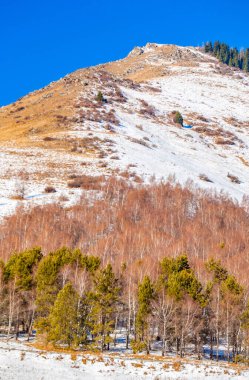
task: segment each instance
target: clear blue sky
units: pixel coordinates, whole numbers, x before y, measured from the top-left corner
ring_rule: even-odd
[[[204,41],[219,39],[239,48],[249,46],[249,30],[248,26],[249,0],[198,0],[170,0],[22,0],[0,0],[0,28],[1,34],[0,57],[0,105],[6,105],[29,92],[42,87],[52,81],[58,79],[68,73],[80,68],[121,58],[125,56],[134,46],[143,45],[148,42],[171,43],[182,45],[201,45]]]

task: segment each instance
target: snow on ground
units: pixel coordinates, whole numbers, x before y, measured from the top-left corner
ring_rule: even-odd
[[[116,128],[117,134],[113,137],[120,158],[119,166],[135,164],[137,173],[148,177],[154,175],[158,178],[165,177],[174,174],[181,183],[191,180],[200,187],[225,192],[241,202],[244,195],[249,195],[249,167],[248,160],[249,132],[248,128],[249,114],[249,77],[240,72],[230,76],[218,74],[213,70],[213,64],[205,62],[194,68],[178,67],[174,66],[170,67],[171,75],[151,81],[150,84],[162,92],[152,94],[142,88],[138,90],[122,88],[122,92],[128,98],[128,105],[115,110],[121,125]],[[234,136],[234,145],[224,145],[215,143],[215,138],[202,135],[192,128],[188,129],[175,127],[167,123],[167,113],[174,110],[179,110],[185,119],[191,119],[191,114],[199,116],[206,119],[205,126],[213,129],[217,127]],[[160,121],[164,121],[163,125],[156,120],[138,115],[139,100],[145,100],[149,105],[153,106]],[[241,182],[240,184],[234,183],[227,177],[228,173],[236,176]],[[204,182],[199,178],[199,174],[204,174],[213,182]],[[233,126],[227,120],[232,118],[236,121]],[[137,143],[131,142],[129,138],[138,139]],[[147,143],[149,147],[143,146]],[[243,123],[247,123],[245,128]]]
[[[204,378],[210,380],[228,380],[232,379],[241,380],[245,380],[249,378],[249,370],[245,370],[241,367],[219,363],[219,365],[213,362],[203,361],[180,360],[176,358],[168,357],[160,360],[153,356],[145,357],[141,355],[141,358],[123,354],[88,354],[83,352],[76,355],[61,353],[41,351],[23,343],[0,341],[0,380],[81,380],[85,379],[90,380],[100,380],[108,378],[112,380],[138,380],[142,379],[161,380],[200,380]]]
[[[239,156],[247,160],[249,157],[248,152],[249,136],[239,136],[243,141],[246,146],[211,146],[211,141],[207,138],[201,139],[199,134],[191,129],[177,129],[171,126],[156,124],[149,120],[144,120],[140,117],[136,115],[118,111],[117,113],[121,122],[121,126],[116,137],[112,138],[117,144],[117,149],[120,154],[120,161],[119,165],[125,166],[131,164],[135,164],[137,173],[148,177],[154,175],[158,178],[162,177],[166,178],[170,175],[175,175],[177,180],[184,184],[189,179],[193,180],[199,186],[219,191],[223,190],[240,201],[244,195],[248,194],[249,176],[249,169],[241,160]],[[139,94],[139,98],[146,100],[158,110],[162,110],[167,99],[163,97],[159,98],[159,102],[150,99],[149,95]],[[171,111],[175,108],[180,109],[184,116],[184,107],[176,106],[177,100],[172,102],[172,97],[170,93],[169,98]],[[137,95],[134,90],[124,91],[134,105]],[[227,177],[228,172],[236,176],[241,180],[241,184],[232,183]],[[199,174],[206,174],[213,183],[204,183],[199,178]],[[140,144],[129,141],[127,137],[135,138],[140,140]],[[143,141],[150,146],[149,148],[143,146]],[[135,127],[141,125],[143,130]],[[233,128],[226,127],[229,131]]]
[[[68,207],[76,203],[80,197],[82,193],[81,189],[73,188],[68,188],[67,183],[70,175],[75,173],[80,174],[98,174],[97,170],[94,170],[94,162],[89,169],[81,166],[82,158],[76,155],[53,151],[36,148],[6,148],[2,147],[0,154],[0,218],[11,214],[19,206],[29,207],[33,205],[41,205],[56,202],[61,202]],[[55,187],[56,193],[46,193],[44,189],[48,186]]]
[[[183,184],[191,180],[195,186],[227,194],[239,201],[249,194],[249,76],[240,71],[223,72],[216,59],[208,56],[193,48],[178,48],[184,53],[193,55],[193,61],[186,65],[168,60],[157,52],[161,45],[149,44],[145,50],[152,56],[146,55],[146,61],[165,70],[165,75],[149,81],[136,87],[130,86],[124,81],[119,87],[126,99],[126,103],[111,102],[102,105],[106,112],[113,108],[120,125],[113,126],[114,134],[104,128],[106,122],[97,122],[86,120],[82,123],[75,123],[74,129],[64,132],[64,137],[72,137],[76,139],[95,137],[99,139],[99,148],[107,154],[103,157],[78,155],[68,152],[48,149],[32,148],[1,147],[0,156],[0,218],[13,212],[17,205],[43,204],[64,199],[64,204],[68,206],[76,202],[82,192],[78,189],[68,189],[67,182],[70,174],[85,175],[109,174],[117,169],[133,171],[147,181],[153,176],[159,180],[174,175],[176,179]],[[217,143],[217,137],[194,130],[199,127],[206,127],[212,131],[218,128],[231,138],[232,145]],[[189,129],[176,127],[168,117],[173,110],[179,110],[188,124],[194,123],[194,128]],[[151,115],[141,114],[142,99],[155,109],[155,116]],[[98,89],[99,84],[97,80],[89,85],[89,100]],[[49,185],[55,187],[58,192],[50,194],[44,193],[44,188]],[[20,187],[24,187],[25,195],[22,201],[16,199]],[[228,173],[238,178],[237,184],[227,177]],[[83,160],[88,163],[85,167],[81,165]],[[207,180],[200,179],[200,175],[205,175]],[[156,91],[150,90],[149,86],[153,87]]]
[[[161,92],[152,94],[142,85],[139,89],[121,88],[123,94],[127,99],[127,104],[115,105],[116,114],[121,124],[115,128],[115,133],[108,137],[114,144],[118,157],[117,161],[109,157],[105,160],[112,169],[118,168],[125,170],[130,164],[134,171],[146,180],[153,176],[159,179],[173,175],[183,184],[190,180],[200,187],[215,191],[227,193],[235,199],[241,201],[244,195],[249,195],[249,156],[248,152],[249,140],[249,134],[243,123],[249,121],[249,78],[237,79],[237,72],[233,78],[213,73],[212,64],[201,63],[197,68],[187,68],[171,67],[173,74],[150,82],[153,87],[158,88]],[[206,127],[213,129],[217,127],[234,137],[234,145],[215,144],[215,137],[202,135],[193,129],[178,128],[168,121],[168,113],[178,109],[183,115],[185,119],[189,119],[191,114],[198,115],[207,120]],[[142,99],[156,110],[156,118],[143,116],[139,113]],[[103,126],[98,124],[88,123],[95,135],[103,139]],[[240,184],[233,182],[227,177],[228,173],[238,177]],[[87,135],[84,128],[77,127],[77,134],[83,136]],[[205,182],[198,177],[204,173],[211,182]],[[234,126],[225,121],[230,118],[234,118],[237,124]]]

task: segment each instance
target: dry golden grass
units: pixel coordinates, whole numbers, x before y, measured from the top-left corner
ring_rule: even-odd
[[[51,91],[45,89],[40,92],[32,94],[13,104],[3,108],[0,112],[0,122],[1,134],[0,138],[3,143],[12,140],[18,141],[21,145],[35,135],[45,134],[49,132],[54,132],[55,129],[59,127],[58,123],[56,121],[56,112],[62,113],[66,116],[70,116],[70,111],[68,106],[63,107],[64,100],[63,97],[59,98],[56,93],[50,98],[43,99],[42,96],[52,93]],[[59,104],[63,109],[57,111]],[[25,107],[23,110],[19,111],[20,107]],[[17,115],[19,119],[15,119]],[[59,87],[57,91],[59,91],[60,87]]]
[[[87,359],[83,357],[82,360],[82,364],[86,364],[85,365],[87,364]]]
[[[149,80],[160,77],[165,76],[166,73],[165,70],[160,67],[152,66],[147,66],[127,76],[127,78],[139,83],[139,82],[143,82]]]
[[[57,149],[59,144],[58,141],[42,141],[45,137],[57,135],[69,128],[75,113],[74,107],[74,103],[82,88],[79,80],[89,73],[89,70],[80,70],[72,74],[37,91],[33,92],[11,104],[0,109],[0,142],[6,145],[13,145],[21,147],[32,146],[39,146],[43,148],[48,148]],[[63,144],[60,143],[60,147],[63,148]]]
[[[143,364],[141,363],[131,363],[132,366],[136,368],[142,368],[143,366]]]
[[[182,363],[179,361],[174,361],[172,365],[173,369],[176,371],[180,371],[182,367]]]
[[[249,167],[249,162],[248,161],[243,158],[245,157],[239,156],[236,157],[239,158],[242,163],[246,166]]]
[[[15,200],[20,200],[18,201],[24,200],[24,197],[20,195],[14,195],[10,197],[10,199]]]
[[[146,52],[140,55],[131,55],[122,60],[117,61],[109,63],[104,66],[107,71],[115,75],[120,76],[126,79],[130,79],[136,82],[141,82],[154,79],[168,74],[165,69],[165,65],[159,66],[155,63],[149,61],[152,53],[150,52]],[[174,45],[166,45],[162,46],[158,46],[156,49],[156,54],[167,61],[167,59],[170,60],[176,53],[178,48]],[[183,59],[181,62],[184,66],[184,62],[188,66],[189,66],[188,62]],[[148,63],[147,64],[146,59],[148,59]],[[178,60],[181,60],[180,56]]]
[[[72,361],[76,361],[77,359],[77,353],[76,352],[72,352],[71,355],[71,359]]]
[[[37,342],[35,343],[25,343],[29,346],[34,347],[40,351],[40,355],[46,358],[45,354],[48,353],[69,354],[72,361],[76,361],[78,356],[80,356],[82,364],[86,365],[89,360],[93,364],[97,362],[103,362],[107,366],[114,364],[113,356],[118,359],[120,359],[119,365],[122,367],[126,367],[126,365],[123,354],[109,352],[105,352],[105,356],[109,358],[104,358],[102,353],[100,352],[85,350],[84,352],[52,346],[51,344],[45,345]],[[136,362],[132,362],[131,365],[135,368],[143,368],[145,364],[151,362],[149,369],[154,370],[155,366],[151,363],[161,363],[162,367],[162,370],[169,370],[171,366],[177,373],[184,368],[184,365],[190,364],[194,365],[198,368],[202,364],[207,363],[200,360],[186,357],[180,359],[176,357],[172,359],[172,356],[161,356],[150,354],[151,355],[139,354],[130,354],[126,353],[125,358],[131,360],[137,360]],[[244,365],[232,363],[221,362],[217,363],[225,375],[234,370],[238,376],[244,371],[249,369],[249,365]],[[216,373],[211,370],[212,366],[216,366],[217,364],[211,362],[205,367],[211,371],[210,373]],[[64,358],[60,354],[60,360]],[[89,358],[86,356],[89,355]]]
[[[172,66],[185,67],[199,67],[199,64],[197,62],[185,61],[182,61],[174,63],[173,62]]]
[[[39,147],[43,149],[62,150],[68,150],[70,147],[70,143],[60,138],[62,133],[70,129],[75,121],[77,100],[82,93],[90,88],[89,84],[94,83],[94,75],[107,72],[124,79],[130,79],[136,82],[142,82],[165,75],[171,75],[167,70],[166,65],[158,65],[154,60],[155,57],[159,57],[172,65],[172,61],[178,64],[188,66],[194,63],[187,57],[183,57],[178,47],[173,45],[156,46],[155,51],[148,51],[140,55],[132,54],[122,60],[86,69],[79,70],[56,82],[54,82],[40,90],[33,92],[11,104],[0,109],[0,142],[6,146],[25,147]],[[93,155],[96,152],[88,152]]]

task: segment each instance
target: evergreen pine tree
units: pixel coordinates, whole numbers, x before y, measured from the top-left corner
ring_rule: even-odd
[[[48,320],[49,315],[53,306],[58,293],[63,286],[63,284],[59,277],[59,273],[61,268],[65,265],[71,264],[72,256],[72,252],[66,248],[62,248],[54,252],[51,252],[50,254],[43,258],[39,264],[36,274],[37,291],[36,304],[37,308],[36,313],[36,318],[35,325],[38,333],[45,333],[49,325]]]
[[[152,312],[152,302],[155,298],[155,291],[152,283],[149,277],[145,276],[143,280],[138,287],[138,310],[136,318],[136,342],[133,342],[132,346],[134,351],[138,350],[146,349],[147,353],[149,353],[150,347],[150,325],[149,320],[151,316]]]
[[[221,61],[222,62],[226,64],[230,63],[229,62],[230,56],[230,50],[228,45],[224,43],[223,42],[220,46],[220,51],[218,56]]]
[[[208,41],[210,42],[206,42],[204,46],[204,50],[206,53],[210,53],[213,52],[213,47],[212,42]]]
[[[104,102],[105,100],[103,95],[101,91],[99,91],[96,97],[96,100],[99,102]]]
[[[216,57],[219,57],[220,51],[220,43],[219,41],[215,41],[213,47],[213,52]]]
[[[10,333],[13,323],[15,323],[16,337],[18,337],[19,331],[20,318],[24,319],[26,316],[26,328],[29,337],[32,330],[35,309],[34,305],[35,289],[35,277],[34,273],[37,266],[42,257],[41,248],[35,248],[20,253],[16,253],[12,255],[6,265],[2,268],[3,272],[3,279],[6,285],[8,296],[8,306],[9,310],[8,315],[8,334]],[[28,308],[28,312],[24,314],[25,308]]]
[[[69,281],[58,294],[53,307],[49,316],[48,341],[54,342],[53,344],[59,343],[68,345],[70,348],[74,343],[77,347],[80,339],[78,328],[79,328],[79,315],[78,311],[79,297],[77,293],[74,289],[71,283]]]
[[[183,118],[180,112],[178,111],[174,111],[173,114],[173,119],[174,123],[179,124],[182,126],[183,124]]]
[[[5,282],[15,279],[16,285],[18,289],[25,290],[30,290],[34,284],[34,267],[38,264],[42,257],[41,248],[35,248],[33,249],[24,251],[20,253],[16,253],[12,255],[4,268],[3,274]]]
[[[228,44],[222,43],[218,42],[220,41],[215,41],[213,45],[209,42],[205,43],[204,47],[204,51],[207,53],[211,53],[212,52],[214,56],[218,58],[221,62],[228,65],[232,67],[237,67],[247,72],[249,72],[249,49],[243,50],[239,52],[237,48],[230,48]]]
[[[245,72],[249,72],[249,49],[248,47],[245,51],[244,55],[243,64],[243,69]]]
[[[109,349],[109,345],[112,340],[109,335],[113,332],[114,326],[114,316],[116,309],[119,294],[120,290],[119,282],[112,270],[112,266],[108,263],[107,267],[99,271],[96,275],[94,281],[94,288],[93,292],[89,294],[91,301],[92,308],[90,317],[91,321],[92,333],[95,340],[96,341],[100,340],[101,344],[101,351],[103,352],[106,347]]]
[[[233,49],[231,49],[232,65],[234,67],[239,67],[239,53],[237,49],[235,48]]]

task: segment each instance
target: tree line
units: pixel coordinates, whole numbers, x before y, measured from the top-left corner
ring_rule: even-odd
[[[219,41],[216,41],[213,43],[209,41],[204,44],[204,52],[212,54],[217,58],[223,63],[229,65],[229,66],[238,68],[245,71],[245,72],[249,72],[249,48],[238,50],[237,48],[231,47],[227,44]]]
[[[109,350],[112,345],[116,345],[116,335],[120,329],[124,335],[126,348],[132,348],[134,353],[143,351],[150,353],[156,342],[163,356],[168,352],[174,352],[181,357],[193,350],[200,359],[205,345],[208,349],[208,354],[211,359],[220,360],[220,344],[225,345],[225,357],[229,360],[240,361],[249,359],[249,304],[246,290],[232,274],[217,260],[210,258],[203,268],[207,276],[198,274],[185,253],[173,257],[167,256],[158,262],[155,276],[143,273],[142,266],[134,271],[130,270],[124,261],[114,270],[110,262],[104,265],[97,256],[83,254],[78,248],[73,250],[64,247],[44,255],[39,247],[12,254],[7,262],[1,261],[1,285],[0,290],[1,312],[1,332],[10,336],[15,334],[17,338],[22,331],[30,336],[35,328],[37,336],[43,343],[72,348]]]
[[[233,201],[224,193],[213,193],[209,191],[198,189],[189,181],[183,186],[175,182],[173,178],[166,182],[156,183],[152,182],[148,185],[130,185],[128,181],[121,181],[116,178],[108,178],[106,183],[99,181],[99,189],[90,192],[84,191],[80,200],[76,204],[69,207],[63,207],[63,203],[33,207],[29,209],[20,207],[17,212],[2,220],[0,227],[0,258],[7,262],[12,252],[20,252],[29,247],[42,246],[44,254],[54,251],[57,247],[66,246],[72,249],[79,248],[88,254],[100,257],[104,265],[110,262],[116,271],[120,261],[126,262],[128,267],[142,265],[145,274],[150,274],[156,271],[155,263],[161,260],[166,255],[173,256],[182,252],[187,252],[189,258],[194,264],[199,274],[202,270],[203,263],[212,256],[224,262],[229,271],[239,278],[243,286],[248,287],[247,275],[249,268],[249,221],[248,217],[249,201],[245,196],[243,203],[239,204]]]

